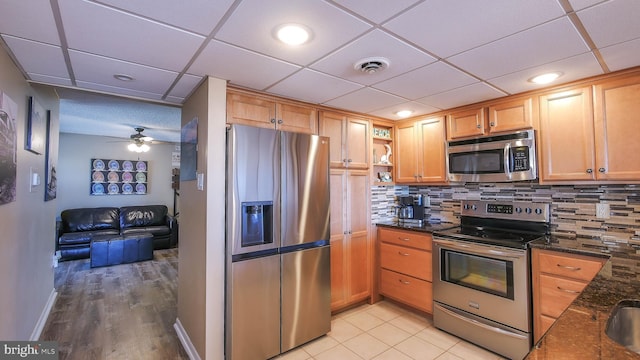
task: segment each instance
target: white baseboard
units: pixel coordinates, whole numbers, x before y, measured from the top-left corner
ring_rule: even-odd
[[[176,321],[174,324],[174,328],[184,348],[188,355],[191,360],[201,360],[199,355],[189,337],[182,325],[179,319],[176,319]]]
[[[58,293],[56,292],[54,287],[51,292],[47,302],[30,337],[30,341],[38,341],[45,326],[50,313],[54,305],[57,298]]]

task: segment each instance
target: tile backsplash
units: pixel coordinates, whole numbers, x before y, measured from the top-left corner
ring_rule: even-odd
[[[430,200],[430,207],[425,209],[425,218],[432,221],[459,223],[460,209],[460,199],[500,199],[515,201],[548,202],[551,207],[551,217],[550,221],[551,233],[562,242],[574,242],[571,246],[610,254],[612,258],[614,277],[640,283],[640,185],[593,185],[559,186],[541,185],[531,182],[519,182],[521,183],[473,184],[446,186],[372,186],[372,222],[395,220],[396,197],[400,195],[415,194],[426,194]],[[610,205],[609,218],[596,218],[596,207],[597,203],[605,203]]]

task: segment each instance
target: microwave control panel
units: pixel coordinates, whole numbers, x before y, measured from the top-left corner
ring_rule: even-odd
[[[529,151],[529,147],[525,146],[521,146],[517,147],[511,148],[511,171],[526,171],[530,170]]]

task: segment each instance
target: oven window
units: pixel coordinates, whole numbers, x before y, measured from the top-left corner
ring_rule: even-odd
[[[478,151],[459,153],[453,153],[449,154],[449,167],[450,173],[461,174],[483,174],[504,173],[504,153],[503,149],[496,149],[494,150]]]
[[[441,280],[480,291],[514,300],[513,267],[513,262],[505,260],[496,259],[443,249],[442,248],[441,257]]]

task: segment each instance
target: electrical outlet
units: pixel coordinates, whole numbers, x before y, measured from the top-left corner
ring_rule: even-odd
[[[610,205],[607,203],[600,203],[596,204],[596,218],[604,219],[608,219],[610,216]]]

